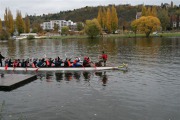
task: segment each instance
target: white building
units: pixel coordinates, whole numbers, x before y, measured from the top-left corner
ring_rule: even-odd
[[[44,30],[53,30],[54,29],[54,25],[57,24],[59,27],[59,31],[60,31],[62,27],[66,26],[73,27],[71,26],[76,26],[76,23],[72,22],[74,21],[68,20],[69,21],[63,20],[52,20],[49,22],[43,22],[41,25],[41,26],[43,29]]]

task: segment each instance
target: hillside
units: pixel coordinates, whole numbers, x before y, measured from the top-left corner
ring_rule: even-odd
[[[46,15],[44,14],[41,16],[29,16],[31,23],[31,24],[35,22],[37,23],[41,23],[46,21],[55,20],[63,20],[61,19],[68,20],[72,20],[74,22],[84,22],[89,19],[92,19],[97,17],[98,11],[100,6],[95,7],[91,7],[87,6],[86,7],[78,9],[71,10],[67,11],[62,11],[58,13],[50,14]],[[141,6],[138,7],[136,6],[121,5],[117,5],[116,8],[119,20],[120,27],[121,26],[125,24],[129,24],[128,23],[135,19],[136,13],[137,11],[141,11]],[[112,5],[110,5],[108,6],[102,6],[106,8],[108,7]]]

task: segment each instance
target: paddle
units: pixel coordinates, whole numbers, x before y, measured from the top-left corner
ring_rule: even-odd
[[[123,63],[122,65],[118,66],[118,68],[124,68],[124,66],[127,70],[128,64]]]

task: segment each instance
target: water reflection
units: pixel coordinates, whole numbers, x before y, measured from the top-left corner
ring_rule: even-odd
[[[101,81],[103,86],[106,86],[107,84],[108,79],[108,75],[107,75],[106,71],[102,71],[90,72],[85,71],[83,72],[69,72],[61,73],[63,72],[55,73],[57,72],[41,73],[40,75],[40,72],[37,76],[37,78],[41,80],[45,80],[47,82],[61,82],[65,81],[67,82],[74,81],[78,82],[83,81],[90,82],[90,80],[92,80],[97,79]]]
[[[97,75],[95,76],[99,76],[103,86],[106,86],[108,81],[108,76],[106,75],[106,71],[102,72],[98,72],[94,73]]]

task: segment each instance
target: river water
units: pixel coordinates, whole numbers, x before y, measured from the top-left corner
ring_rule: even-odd
[[[64,59],[66,57],[74,57],[78,56],[82,58],[88,55],[92,61],[97,61],[100,53],[103,49],[108,55],[108,65],[119,65],[122,63],[128,63],[128,71],[120,71],[116,70],[100,71],[86,72],[88,71],[78,72],[67,72],[63,73],[59,72],[28,73],[24,72],[23,74],[37,74],[37,80],[9,92],[0,91],[0,119],[5,120],[14,120],[18,119],[35,120],[180,120],[180,42],[180,38],[152,38],[148,39],[144,38],[128,38],[124,39],[104,39],[90,40],[86,39],[62,40],[32,40],[6,41],[0,42],[0,51],[4,56],[14,58],[40,58],[45,56],[55,58],[57,55]],[[3,73],[6,74],[14,74],[12,73]]]

